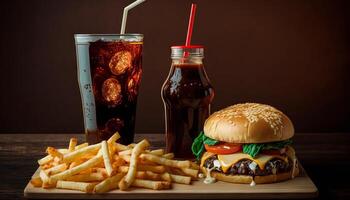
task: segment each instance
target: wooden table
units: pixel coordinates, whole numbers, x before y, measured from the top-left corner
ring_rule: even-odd
[[[296,133],[294,141],[294,145],[299,159],[309,175],[315,183],[319,189],[320,199],[350,199],[350,133]],[[79,141],[84,141],[84,134],[75,135],[69,134],[0,134],[0,170],[1,174],[0,185],[0,199],[19,199],[23,198],[23,190],[31,176],[37,167],[36,160],[44,156],[44,151],[47,146],[62,147],[66,147],[71,136],[78,137]],[[163,135],[159,134],[136,134],[136,142],[141,138],[148,138],[154,147],[164,147]]]

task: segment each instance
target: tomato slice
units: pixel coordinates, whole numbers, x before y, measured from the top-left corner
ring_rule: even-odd
[[[242,146],[241,144],[225,143],[219,143],[219,144],[211,146],[206,144],[204,144],[206,150],[209,152],[217,154],[230,154],[235,153],[242,150]]]

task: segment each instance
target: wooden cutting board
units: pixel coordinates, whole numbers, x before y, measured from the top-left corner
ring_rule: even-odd
[[[301,175],[292,180],[271,184],[262,184],[251,187],[249,184],[236,184],[221,182],[217,182],[213,184],[204,184],[202,180],[195,181],[190,185],[173,184],[173,188],[170,190],[163,190],[157,191],[138,188],[130,188],[129,191],[122,191],[116,190],[103,194],[87,194],[82,192],[62,189],[49,189],[35,188],[29,182],[24,190],[24,195],[26,198],[49,199],[106,199],[104,198],[113,199],[192,199],[196,198],[205,199],[219,198],[224,199],[252,199],[257,198],[261,199],[282,198],[312,198],[317,197],[318,191],[315,185],[305,172],[303,169]],[[38,173],[38,169],[37,171],[34,173]]]

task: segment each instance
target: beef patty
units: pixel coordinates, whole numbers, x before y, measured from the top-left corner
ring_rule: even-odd
[[[229,175],[243,175],[258,176],[262,176],[281,173],[287,172],[291,170],[292,166],[292,162],[288,157],[288,162],[285,162],[285,161],[278,158],[274,158],[267,162],[264,169],[260,169],[260,168],[257,164],[255,171],[255,172],[251,169],[250,169],[249,165],[254,161],[247,159],[243,159],[231,166],[224,174]],[[214,160],[218,160],[217,155],[214,155],[205,160],[205,161],[203,166],[207,168],[212,168],[214,165]],[[213,169],[213,171],[215,171],[223,173],[222,167],[217,168]]]

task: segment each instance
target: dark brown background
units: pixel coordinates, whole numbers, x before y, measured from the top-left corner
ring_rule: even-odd
[[[289,0],[261,1],[263,0],[219,1],[198,0],[198,9],[193,36],[193,43],[206,45],[205,64],[207,72],[216,90],[216,94],[213,105],[213,111],[234,103],[250,101],[266,103],[273,105],[287,113],[293,121],[298,132],[345,132],[350,130],[349,81],[350,54],[349,39],[349,1]],[[120,28],[122,8],[132,1],[102,0],[39,0],[23,1],[2,1],[0,11],[1,40],[0,49],[0,111],[0,132],[82,132],[83,122],[76,70],[75,50],[73,33],[117,33]],[[184,43],[190,6],[191,1],[179,0],[148,0],[147,2],[131,11],[128,18],[127,32],[143,33],[145,38],[143,66],[144,72],[140,91],[136,127],[136,132],[163,132],[163,106],[160,97],[160,88],[170,68],[170,45]]]

